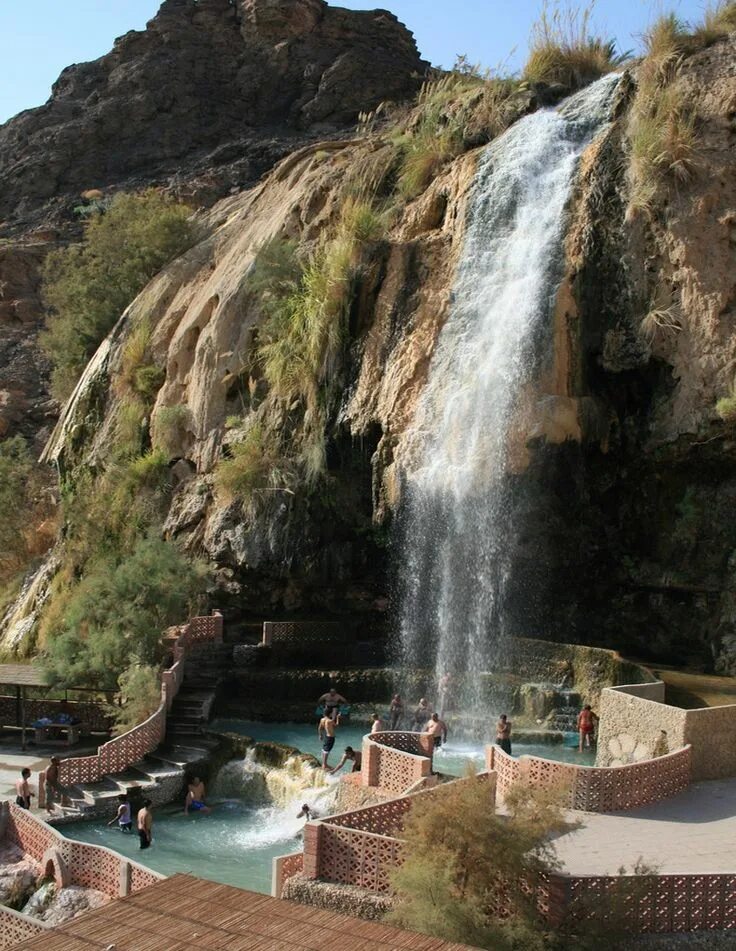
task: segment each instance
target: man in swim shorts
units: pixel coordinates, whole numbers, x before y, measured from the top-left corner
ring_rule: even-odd
[[[205,802],[205,785],[198,776],[194,776],[188,786],[188,790],[185,802],[185,814],[189,814],[189,812],[201,812],[205,815],[211,811]]]
[[[152,814],[151,810],[152,804],[151,800],[146,799],[143,804],[137,815],[137,826],[140,842],[140,849],[146,849],[150,847],[152,839]]]
[[[433,743],[435,748],[439,748],[447,739],[447,726],[439,717],[435,711],[431,716],[425,727],[425,732],[430,734],[433,738]]]
[[[340,705],[347,704],[347,700],[335,690],[332,686],[329,691],[322,695],[319,699],[319,703],[324,704],[324,712],[325,716],[330,716],[337,723],[339,723]]]
[[[322,744],[322,751],[321,756],[323,769],[328,769],[328,758],[331,751],[334,748],[336,724],[332,716],[326,712],[319,722],[318,729],[318,736]]]

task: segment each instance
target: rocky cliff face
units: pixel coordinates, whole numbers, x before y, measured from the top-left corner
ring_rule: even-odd
[[[478,149],[451,161],[419,198],[402,204],[358,275],[349,314],[350,335],[344,392],[328,427],[327,479],[318,490],[265,494],[247,504],[227,502],[216,490],[213,471],[240,436],[226,421],[235,414],[243,431],[256,418],[264,422],[263,382],[250,360],[262,314],[248,281],[256,252],[272,237],[292,238],[306,255],[334,225],[351,175],[374,162],[388,168],[385,198],[391,193],[389,145],[379,134],[308,143],[283,160],[254,187],[240,189],[255,173],[248,149],[213,151],[226,127],[247,138],[258,123],[280,122],[296,136],[344,123],[358,108],[409,89],[418,60],[410,39],[387,13],[352,15],[315,2],[169,2],[146,32],[124,39],[109,56],[62,79],[53,105],[15,120],[0,133],[0,152],[32,117],[33,134],[43,137],[75,102],[112,110],[121,57],[156,49],[157,69],[193,71],[187,47],[206,21],[224,73],[211,76],[212,125],[199,121],[193,137],[165,130],[176,114],[187,129],[202,89],[184,76],[163,121],[160,144],[131,134],[110,166],[105,183],[185,166],[194,190],[208,174],[237,188],[202,215],[206,237],[154,279],[129,309],[88,368],[46,451],[63,469],[104,467],[121,407],[116,386],[126,337],[143,314],[153,323],[152,355],[166,374],[150,418],[153,435],[168,409],[177,408],[178,430],[167,442],[174,489],[164,532],[215,562],[221,604],[250,614],[351,612],[372,621],[390,616],[389,525],[400,508],[409,428],[449,301]],[[729,391],[734,366],[734,232],[736,185],[733,160],[736,42],[733,36],[691,57],[678,78],[697,114],[698,166],[692,180],[660,193],[649,215],[629,213],[627,122],[637,71],[623,77],[616,121],[584,156],[567,232],[565,277],[558,291],[547,364],[540,373],[531,421],[518,436],[524,462],[514,474],[517,528],[508,610],[513,633],[609,645],[657,659],[736,667],[736,527],[731,515],[736,491],[734,434],[715,414],[715,400]],[[44,186],[30,158],[13,172],[19,189],[5,214],[24,214],[62,192],[101,183],[83,169],[88,153],[103,154],[104,121],[75,160],[76,145],[59,143],[56,184]],[[160,90],[129,67],[130,109],[161,110]],[[6,625],[6,644],[27,627],[46,590],[42,581]],[[404,65],[385,86],[386,64],[363,62],[376,38]],[[288,412],[274,409],[265,423],[284,429]],[[352,78],[355,68],[365,79],[359,103]],[[18,277],[18,301],[34,294]]]
[[[50,99],[44,106],[20,114],[0,128],[0,216],[9,228],[68,212],[68,198],[88,189],[156,181],[175,184],[207,200],[254,182],[280,157],[309,135],[329,133],[355,122],[360,110],[370,110],[383,101],[410,98],[427,64],[420,59],[411,34],[387,11],[355,12],[329,6],[322,0],[166,0],[145,31],[132,31],[117,40],[112,51],[96,61],[67,67],[56,82]]]

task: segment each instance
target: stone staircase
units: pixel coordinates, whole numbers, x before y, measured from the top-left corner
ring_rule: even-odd
[[[155,805],[162,804],[183,795],[186,776],[206,761],[212,750],[218,746],[218,741],[207,735],[206,730],[219,683],[232,655],[232,645],[202,644],[191,650],[185,662],[184,680],[167,717],[165,742],[152,753],[122,772],[108,775],[96,783],[82,783],[68,788],[64,805],[54,804],[52,816],[68,818],[96,815],[110,817],[116,812],[118,796],[127,792],[132,798],[149,798]]]

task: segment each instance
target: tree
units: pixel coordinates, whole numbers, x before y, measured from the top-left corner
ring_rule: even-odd
[[[136,195],[121,193],[114,198],[107,209],[96,212],[86,224],[82,243],[52,252],[45,262],[42,290],[45,302],[52,312],[40,342],[53,364],[52,392],[59,400],[65,400],[70,394],[88,360],[126,308],[160,269],[191,246],[196,238],[196,231],[189,208],[153,189]]]
[[[499,951],[533,951],[547,947],[544,928],[531,899],[521,889],[520,884],[556,867],[550,836],[565,826],[557,794],[520,787],[506,798],[506,815],[497,815],[489,784],[479,776],[440,790],[437,795],[417,797],[404,827],[406,860],[391,879],[400,902],[390,916],[394,923],[441,938]],[[500,906],[511,913],[505,921],[498,918]]]
[[[116,562],[111,557],[88,566],[86,575],[74,590],[64,612],[59,633],[49,640],[45,664],[51,682],[63,686],[85,686],[114,690],[122,673],[132,665],[158,665],[161,659],[161,634],[165,628],[187,617],[192,607],[203,594],[206,575],[204,566],[186,557],[176,545],[154,537],[139,540],[128,557]]]
[[[20,435],[0,441],[0,505],[3,515],[0,525],[0,586],[7,584],[21,571],[25,568],[33,556],[39,554],[49,546],[51,533],[37,532],[38,523],[47,517],[51,508],[49,501],[43,499],[43,480],[39,469],[34,462],[25,440]]]

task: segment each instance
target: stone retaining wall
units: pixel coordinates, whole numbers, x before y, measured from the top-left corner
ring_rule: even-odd
[[[601,695],[599,732],[596,765],[601,766],[620,765],[624,763],[649,758],[665,750],[677,749],[688,745],[692,747],[692,781],[736,776],[736,704],[694,709],[684,709],[664,703],[664,684],[659,684],[659,691],[652,689],[643,691],[641,685],[626,685],[604,690]]]

